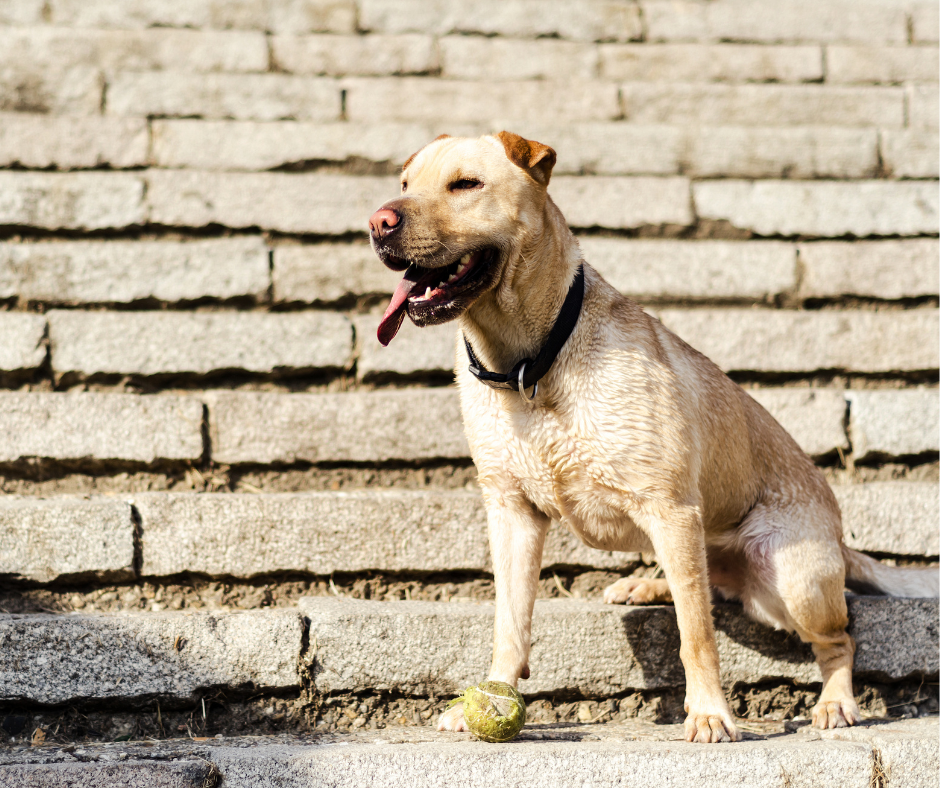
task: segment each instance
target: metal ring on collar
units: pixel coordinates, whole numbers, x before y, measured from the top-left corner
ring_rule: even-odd
[[[520,364],[518,376],[518,391],[520,395],[525,401],[532,402],[537,395],[538,387],[538,382],[537,380],[533,386],[533,392],[531,397],[527,397],[525,393],[524,380],[525,362]]]

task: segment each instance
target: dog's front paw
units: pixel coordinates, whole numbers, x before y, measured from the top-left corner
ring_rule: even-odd
[[[697,713],[693,710],[689,712],[684,724],[686,741],[690,742],[711,743],[740,741],[740,735],[729,712],[711,710]]]
[[[820,700],[813,709],[812,714],[813,726],[820,729],[829,729],[847,727],[856,725],[861,719],[861,712],[856,702],[849,697],[839,700],[826,701]]]
[[[617,581],[604,590],[603,601],[608,604],[626,604],[633,605],[667,603],[672,603],[673,599],[667,583],[665,579],[658,579],[635,577],[627,577]]]
[[[450,731],[465,732],[469,730],[464,717],[462,703],[458,703],[448,709],[440,716],[437,727],[438,731]]]

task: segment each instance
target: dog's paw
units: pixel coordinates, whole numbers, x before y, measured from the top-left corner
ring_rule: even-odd
[[[603,601],[608,604],[624,604],[635,605],[665,603],[672,603],[673,599],[667,583],[665,579],[658,579],[634,577],[627,577],[619,580],[606,588],[603,595]]]
[[[820,701],[813,709],[812,714],[813,726],[820,729],[829,729],[847,727],[856,725],[861,719],[860,709],[853,698],[845,698],[840,700]]]
[[[697,713],[693,711],[688,714],[684,724],[686,741],[704,743],[732,742],[740,740],[740,734],[731,717],[730,713],[719,711]]]
[[[438,731],[450,731],[465,732],[469,730],[464,717],[462,703],[458,703],[448,709],[440,716],[437,727]]]

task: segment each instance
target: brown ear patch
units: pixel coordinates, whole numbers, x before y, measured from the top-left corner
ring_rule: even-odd
[[[425,146],[409,156],[403,165],[402,170],[404,171],[411,163],[414,159],[426,146]],[[442,139],[448,138],[451,136],[447,134],[441,134],[433,140],[431,144]]]
[[[495,136],[503,143],[507,157],[515,164],[526,171],[536,180],[547,187],[549,182],[552,170],[556,162],[556,152],[550,147],[538,142],[526,139],[514,133],[506,131],[502,131]]]

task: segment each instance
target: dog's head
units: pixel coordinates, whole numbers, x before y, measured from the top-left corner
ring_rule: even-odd
[[[370,219],[371,239],[374,250],[388,268],[405,272],[379,327],[378,338],[386,346],[395,336],[406,312],[414,324],[422,327],[455,319],[481,296],[497,286],[515,262],[527,239],[540,231],[546,199],[546,190],[557,155],[550,147],[505,131],[476,139],[441,136],[406,160],[401,175],[401,195],[382,206]]]

